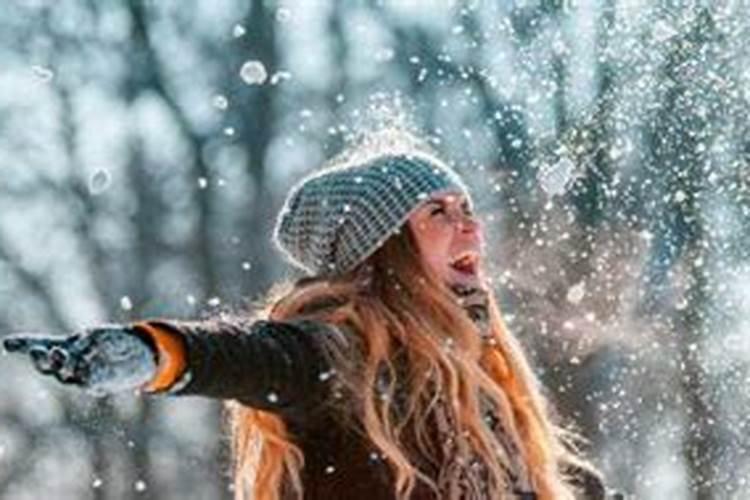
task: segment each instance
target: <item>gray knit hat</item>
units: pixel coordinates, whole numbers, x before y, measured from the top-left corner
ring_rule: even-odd
[[[389,237],[397,232],[416,208],[437,192],[458,192],[470,199],[469,191],[457,173],[435,158],[422,153],[382,155],[365,162],[332,167],[311,174],[299,181],[291,190],[277,219],[273,235],[274,243],[291,263],[312,275],[324,276],[344,273],[354,268],[377,250]]]

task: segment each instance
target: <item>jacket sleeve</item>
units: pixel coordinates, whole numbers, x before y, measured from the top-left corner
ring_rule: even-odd
[[[179,395],[196,395],[222,399],[234,399],[254,408],[289,414],[304,414],[318,407],[331,389],[332,373],[331,357],[336,349],[347,349],[352,340],[343,329],[332,324],[306,319],[279,321],[214,320],[190,322],[158,319],[139,323],[134,326],[151,337],[159,354],[159,367],[157,375],[146,391]]]

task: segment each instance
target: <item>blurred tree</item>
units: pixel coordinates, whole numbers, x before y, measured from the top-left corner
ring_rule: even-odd
[[[720,387],[728,375],[706,363],[706,343],[743,328],[717,312],[718,280],[739,281],[732,268],[747,265],[747,94],[741,42],[748,27],[742,6],[673,9],[606,0],[578,6],[564,1],[505,3],[465,1],[435,8],[435,3],[389,1],[296,3],[256,0],[161,2],[37,2],[0,4],[0,90],[0,327],[69,331],[86,323],[161,315],[192,317],[245,307],[274,281],[292,275],[273,251],[268,237],[282,197],[297,177],[378,123],[406,123],[421,131],[456,164],[475,188],[487,230],[492,234],[490,277],[501,291],[509,324],[527,346],[562,414],[583,428],[606,471],[641,498],[688,491],[675,485],[674,444],[681,438],[685,467],[699,499],[740,491],[727,475],[749,465],[742,455],[742,425],[716,424],[738,412],[737,389]],[[96,401],[35,382],[28,373],[4,362],[10,383],[0,408],[0,498],[28,495],[79,498],[227,497],[225,443],[220,439],[221,407],[216,402],[126,398]],[[53,481],[43,463],[68,464],[81,474]],[[728,220],[740,229],[734,237],[716,235],[717,221]],[[718,140],[729,140],[737,150],[716,153]],[[252,62],[254,82],[241,68]],[[725,243],[736,252],[729,266]]]

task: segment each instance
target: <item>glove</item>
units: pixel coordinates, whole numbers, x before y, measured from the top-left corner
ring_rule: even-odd
[[[7,336],[3,339],[3,346],[6,351],[28,355],[36,369],[43,374],[51,375],[64,384],[79,386],[88,392],[98,396],[140,388],[152,379],[156,372],[157,365],[156,350],[148,337],[133,328],[117,325],[109,325],[90,329],[65,337],[34,334],[15,334]]]

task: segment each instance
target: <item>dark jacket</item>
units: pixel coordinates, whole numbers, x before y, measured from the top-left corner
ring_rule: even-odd
[[[339,387],[330,367],[330,346],[347,347],[347,338],[338,327],[306,319],[285,321],[249,321],[237,320],[184,322],[163,320],[150,321],[147,325],[178,335],[184,344],[187,366],[184,376],[174,384],[168,393],[179,395],[194,395],[236,400],[248,406],[273,412],[283,417],[294,440],[304,454],[305,465],[301,473],[306,500],[366,499],[370,500],[393,499],[393,478],[389,468],[363,433],[347,416],[346,392]],[[586,499],[604,499],[604,488],[598,477],[581,476],[586,485]],[[438,498],[426,486],[418,484],[411,498],[415,500],[434,500]],[[536,498],[532,492],[519,492],[515,498],[529,500]],[[286,491],[282,498],[293,498]]]

